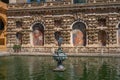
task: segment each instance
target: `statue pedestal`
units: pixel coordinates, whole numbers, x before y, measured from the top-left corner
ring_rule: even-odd
[[[62,63],[63,63],[63,62],[67,57],[67,55],[63,52],[62,48],[59,47],[58,49],[53,56],[53,57],[57,62],[57,67],[53,70],[56,71],[61,71],[59,72],[65,71],[65,69]]]

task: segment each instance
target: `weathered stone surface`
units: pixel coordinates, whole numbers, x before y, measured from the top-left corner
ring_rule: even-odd
[[[66,47],[69,49],[64,49],[69,52],[71,51],[76,52],[88,51],[87,50],[91,52],[99,51],[99,47],[101,47],[101,40],[104,42],[98,34],[101,30],[105,32],[107,36],[106,39],[104,35],[105,41],[106,52],[108,50],[107,47],[119,47],[118,36],[118,26],[120,18],[119,10],[120,10],[119,0],[87,0],[89,1],[85,4],[73,4],[68,1],[64,2],[65,1],[59,2],[53,2],[39,3],[34,3],[26,4],[28,3],[14,4],[9,4],[8,7],[9,10],[7,11],[8,19],[8,27],[7,29],[9,33],[7,38],[8,40],[7,44],[11,44],[12,45],[17,43],[17,40],[15,36],[16,33],[19,32],[23,33],[23,39],[22,37],[23,42],[22,45],[28,47],[34,48],[49,47],[56,47],[57,45],[56,46],[57,43],[55,39],[54,34],[56,31],[60,31],[62,33],[61,35],[63,38],[63,44],[62,46]],[[84,47],[80,45],[76,47],[77,46],[73,46],[72,37],[73,30],[72,27],[76,22],[81,22],[85,24],[86,28],[86,46],[83,48],[80,47]],[[41,23],[44,27],[44,46],[35,46],[33,45],[32,32],[33,31],[32,28],[35,23]],[[16,28],[16,21],[20,21],[23,23],[22,24],[21,28]],[[104,3],[102,4],[97,4],[99,3]],[[69,47],[73,47],[74,48],[69,48]],[[96,49],[94,48],[91,47],[96,47]],[[85,51],[84,49],[85,47]]]

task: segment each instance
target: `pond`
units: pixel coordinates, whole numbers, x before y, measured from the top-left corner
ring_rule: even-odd
[[[63,63],[66,68],[67,69],[63,72],[54,72],[53,70],[56,66],[56,61],[54,61],[52,57],[38,56],[10,56],[6,57],[0,57],[0,80],[120,80],[120,58],[116,58],[112,57],[113,58],[107,57],[109,58],[95,57],[68,57],[68,59]]]

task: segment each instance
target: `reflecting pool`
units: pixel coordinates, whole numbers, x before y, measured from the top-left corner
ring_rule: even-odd
[[[69,58],[65,61],[64,62],[64,66],[66,67],[66,71],[62,72],[54,72],[53,70],[56,66],[56,61],[54,61],[52,57],[34,56],[11,56],[7,57],[0,57],[0,80],[120,80],[120,58],[116,58],[112,57],[113,58],[107,57],[109,58],[95,57],[67,57]]]

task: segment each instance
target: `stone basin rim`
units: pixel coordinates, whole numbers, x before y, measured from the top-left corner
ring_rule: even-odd
[[[103,53],[105,54],[97,53],[70,53],[72,54],[66,53],[68,57],[116,57],[120,58],[120,53],[116,54],[118,53]],[[1,52],[3,53],[0,52],[0,57],[5,56],[51,56],[52,58],[53,54],[51,53],[43,53],[33,52],[35,53],[25,52],[15,53],[3,52],[5,53]]]

